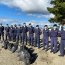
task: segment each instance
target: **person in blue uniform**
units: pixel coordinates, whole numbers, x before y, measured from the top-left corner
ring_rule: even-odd
[[[51,51],[50,52],[56,53],[57,51],[57,40],[58,32],[57,25],[55,23],[53,26],[53,30],[52,28],[50,32],[49,32],[51,43]]]
[[[29,33],[29,45],[33,46],[33,42],[34,36],[34,28],[31,24],[30,22],[28,29]]]
[[[61,37],[60,48],[60,55],[58,55],[63,57],[64,56],[64,52],[65,44],[65,22],[62,27],[61,25],[60,28],[61,29],[59,29]]]
[[[49,43],[48,44],[49,38],[49,30],[47,25],[45,25],[43,31],[43,49],[44,51],[46,45],[46,51],[48,51]]]
[[[16,39],[18,43],[20,41],[21,44],[22,42],[22,27],[19,23],[17,30],[17,32]]]
[[[17,25],[15,23],[13,30],[13,41],[18,41],[16,40],[17,32]]]
[[[10,28],[8,24],[7,23],[5,28],[4,26],[4,38],[5,40],[9,40],[9,32]]]
[[[34,29],[35,37],[35,42],[34,46],[37,47],[37,45],[39,49],[40,47],[40,41],[41,29],[40,30],[39,25],[36,25],[36,28]]]
[[[9,32],[9,36],[11,41],[13,41],[13,39],[14,33],[13,35],[14,31],[13,25],[11,25]]]
[[[1,41],[5,40],[4,39],[4,27],[1,22],[0,27],[0,33]]]
[[[28,26],[27,28],[26,23],[23,23],[22,30],[22,44],[25,45],[27,45],[27,38]],[[25,43],[26,44],[24,44],[24,43]]]

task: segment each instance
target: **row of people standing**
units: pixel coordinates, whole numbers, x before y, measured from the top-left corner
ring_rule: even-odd
[[[52,26],[54,27],[52,29],[48,29],[48,27],[49,26],[45,25],[45,29],[43,29],[43,49],[44,51],[46,45],[46,50],[48,50],[49,46],[49,42],[48,44],[49,38],[47,37],[50,37],[50,47],[51,51],[49,51],[54,53],[55,54],[60,48],[60,55],[58,56],[64,56],[64,52],[65,44],[65,22],[62,27],[61,25],[59,28],[58,28],[56,24]],[[59,35],[61,38],[59,45],[59,48],[58,46],[57,42],[58,44],[58,39]]]
[[[45,27],[43,30],[43,49],[44,51],[46,45],[46,51],[47,51],[49,47],[49,42],[48,44],[49,38],[47,37],[50,37],[50,47],[51,51],[49,52],[53,52],[55,54],[58,50],[59,49],[60,49],[60,55],[58,56],[64,56],[64,52],[65,44],[65,22],[62,27],[61,25],[59,28],[58,28],[56,24],[52,26],[54,27],[52,29],[48,29],[48,26],[46,24]],[[61,38],[59,45],[59,48],[58,47],[58,43],[57,45],[58,41],[58,37],[60,36]]]
[[[30,22],[29,26],[26,26],[26,23],[23,24],[22,28],[20,24],[18,27],[15,24],[14,27],[11,25],[11,27],[9,27],[8,24],[7,27],[4,28],[4,39],[6,39],[6,40],[11,40],[14,41],[15,39],[16,43],[18,43],[20,40],[21,46],[22,44],[27,45],[27,41],[29,41],[29,45],[36,46],[38,45],[38,48],[40,48],[40,34],[41,34],[41,29],[39,28],[39,25],[36,25],[36,28],[33,27]],[[34,33],[35,33],[35,38],[34,38]],[[28,32],[28,35],[27,35],[27,32]],[[35,39],[35,40],[34,39]],[[34,42],[35,41],[35,42]]]
[[[16,25],[14,25],[14,28],[12,24],[11,27],[9,27],[8,23],[6,27],[3,26],[2,25],[0,26],[0,31],[1,33],[0,34],[2,37],[3,38],[4,35],[4,39],[3,40],[9,40],[9,41],[11,40],[14,41],[15,39],[16,43],[18,43],[20,39],[21,46],[23,44],[23,45],[27,45],[27,40],[29,40],[29,45],[34,46],[40,48],[41,46],[40,46],[40,35],[41,35],[41,32],[43,34],[43,39],[42,40],[43,40],[43,50],[45,50],[46,49],[47,52],[49,48],[49,42],[48,42],[49,41],[49,36],[50,36],[50,48],[51,48],[51,51],[49,51],[55,53],[57,52],[57,48],[59,48],[57,47],[57,38],[59,33],[61,35],[60,52],[61,54],[59,56],[64,56],[64,46],[65,46],[65,23],[63,27],[61,27],[58,30],[57,25],[54,25],[52,29],[48,29],[48,26],[46,25],[44,26],[43,33],[39,27],[39,25],[36,25],[36,27],[35,28],[31,25],[31,22],[27,28],[26,23],[23,24],[23,26],[19,25],[18,27]],[[29,32],[28,37],[27,37],[27,32]],[[35,36],[34,36],[35,33]],[[3,35],[3,34],[5,34]]]

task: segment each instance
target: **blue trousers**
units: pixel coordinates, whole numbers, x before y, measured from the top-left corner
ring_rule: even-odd
[[[40,48],[40,35],[35,35],[35,46],[39,46],[37,47]]]
[[[16,40],[17,33],[13,33],[13,40],[17,41]]]
[[[20,33],[16,35],[16,39],[18,43],[19,39],[22,43],[22,34]]]
[[[9,33],[10,40],[13,41],[13,33]]]
[[[22,33],[22,44],[24,44],[24,41],[26,46],[27,42],[27,33]]]
[[[51,37],[51,51],[57,52],[57,37]]]
[[[6,40],[9,40],[10,36],[8,32],[6,34]]]
[[[61,39],[60,47],[60,51],[61,55],[64,55],[64,50],[65,44],[65,40],[63,40]]]
[[[46,46],[47,50],[49,45],[48,40],[49,40],[48,37],[43,37],[43,45],[44,49],[47,44],[47,48]]]
[[[33,34],[29,34],[29,44],[32,45],[33,45],[33,38],[34,40]]]

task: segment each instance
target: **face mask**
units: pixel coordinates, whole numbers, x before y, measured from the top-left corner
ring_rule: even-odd
[[[44,27],[45,31],[47,28],[48,27]]]
[[[54,28],[54,31],[57,27],[56,26],[52,28]]]
[[[62,27],[65,29],[65,26]]]
[[[51,31],[51,29],[48,30]]]
[[[63,30],[65,31],[65,27]]]
[[[38,27],[35,28],[38,29]]]

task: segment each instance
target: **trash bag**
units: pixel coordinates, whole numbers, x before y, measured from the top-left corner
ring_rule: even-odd
[[[18,45],[14,44],[11,50],[13,54],[18,48]]]
[[[5,49],[9,48],[8,47],[9,42],[6,40],[3,42],[3,46],[1,46]]]
[[[31,59],[30,54],[28,51],[25,47],[23,49],[22,45],[19,52],[19,56],[20,60],[24,62],[24,65],[30,65],[30,57]]]

